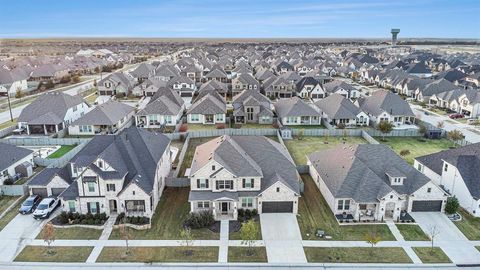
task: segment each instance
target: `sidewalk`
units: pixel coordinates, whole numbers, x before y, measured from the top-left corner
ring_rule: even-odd
[[[386,223],[388,227],[396,239],[402,246],[402,247],[407,254],[409,256],[413,263],[417,264],[421,264],[422,263],[421,259],[420,259],[412,248],[411,246],[403,245],[401,244],[405,244],[405,240],[396,226],[393,222],[394,221],[386,221]]]
[[[221,263],[226,263],[228,262],[228,258],[229,230],[229,221],[227,220],[223,220],[221,221],[220,230],[220,244],[218,258],[218,262]]]

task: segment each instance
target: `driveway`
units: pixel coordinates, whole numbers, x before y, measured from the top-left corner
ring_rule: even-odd
[[[13,260],[18,252],[22,249],[23,245],[27,243],[37,236],[41,229],[44,221],[38,221],[33,218],[32,215],[22,215],[18,214],[0,233],[0,262],[9,262]]]
[[[447,254],[454,263],[459,264],[465,264],[480,263],[480,254],[474,246],[448,218],[445,214],[437,212],[413,212],[415,213],[410,213],[422,229],[427,235],[431,234],[432,227],[435,226],[439,234],[434,239],[434,245],[441,247],[443,251]]]
[[[260,217],[262,237],[265,243],[268,260],[269,263],[307,263],[302,243],[302,238],[295,214],[283,213],[269,213],[267,214],[261,214]]]

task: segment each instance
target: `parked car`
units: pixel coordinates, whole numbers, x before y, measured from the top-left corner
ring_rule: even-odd
[[[33,217],[38,220],[39,219],[44,219],[49,217],[60,204],[60,201],[56,198],[50,197],[42,200],[33,213]]]
[[[457,119],[462,118],[465,116],[462,114],[457,113],[455,114],[450,114],[449,117],[451,119]]]
[[[41,197],[38,195],[31,195],[24,201],[20,207],[19,212],[21,214],[29,214],[33,212],[37,207],[41,200]]]

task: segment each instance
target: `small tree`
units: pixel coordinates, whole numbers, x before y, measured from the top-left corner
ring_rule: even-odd
[[[247,254],[248,256],[252,256],[254,254],[253,245],[256,239],[256,237],[258,233],[258,229],[253,220],[249,220],[249,221],[243,224],[240,230],[241,239],[243,244],[248,246],[248,250]]]
[[[193,254],[193,250],[190,249],[190,248],[193,244],[194,238],[193,240],[193,236],[189,227],[184,227],[186,228],[181,229],[180,234],[181,242],[180,240],[180,245],[184,247],[184,253],[186,256],[190,256]]]
[[[419,133],[423,135],[421,136],[425,136],[426,132],[427,134],[427,129],[425,125],[421,124],[419,126]]]
[[[120,231],[122,236],[125,241],[126,246],[125,255],[130,255],[131,253],[130,249],[129,248],[129,241],[132,237],[132,235],[130,231],[128,226],[126,225],[127,221],[127,217],[126,214],[123,218],[122,224],[120,224]]]
[[[444,121],[439,121],[437,124],[437,128],[442,129],[444,128]]]
[[[447,138],[453,141],[453,146],[455,147],[459,140],[463,139],[464,136],[462,132],[456,129],[448,132],[447,133]]]
[[[445,208],[445,212],[448,214],[455,214],[458,210],[460,206],[459,203],[458,199],[454,196],[449,198],[448,199]]]
[[[305,133],[304,129],[300,129],[298,132],[298,136],[297,134],[298,140],[302,140],[304,136],[304,131]]]
[[[439,235],[440,232],[437,226],[435,225],[431,225],[428,231],[428,232],[431,242],[431,251],[433,254],[434,246],[434,240],[437,235]]]
[[[47,244],[47,253],[50,254],[54,254],[55,252],[53,249],[51,245],[55,240],[55,228],[51,222],[48,222],[45,226],[43,232],[43,239]]]
[[[400,151],[400,155],[403,157],[404,157],[410,154],[410,151],[408,149],[404,149]]]
[[[372,248],[378,244],[381,240],[381,238],[377,233],[375,230],[371,230],[370,232],[365,235],[365,241],[369,244],[370,244]]]
[[[380,121],[380,123],[378,125],[378,129],[381,131],[382,135],[382,140],[385,140],[385,135],[390,133],[393,129],[393,124],[387,121]]]

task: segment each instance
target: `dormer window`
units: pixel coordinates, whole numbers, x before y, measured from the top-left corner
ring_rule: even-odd
[[[405,177],[390,177],[391,186],[392,185],[403,185],[403,181]]]

